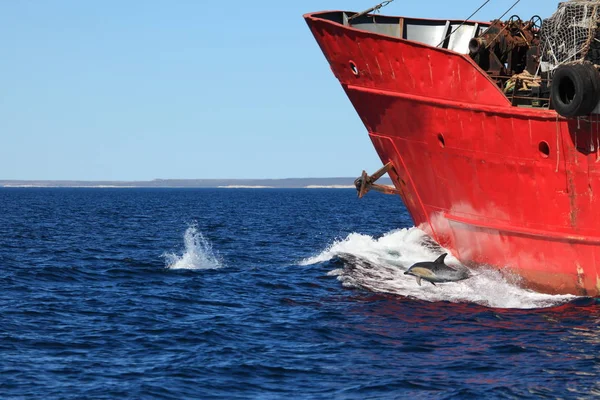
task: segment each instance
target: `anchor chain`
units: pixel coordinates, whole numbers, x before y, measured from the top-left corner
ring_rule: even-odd
[[[363,170],[362,175],[353,182],[356,188],[358,193],[358,197],[361,198],[368,192],[372,190],[386,194],[393,195],[399,195],[402,193],[400,191],[390,186],[385,185],[381,185],[374,183],[378,180],[385,174],[393,169],[393,164],[390,162],[383,167],[373,174],[374,175],[369,176],[367,172]]]

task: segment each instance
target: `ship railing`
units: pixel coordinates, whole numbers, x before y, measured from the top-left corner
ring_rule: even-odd
[[[413,41],[436,47],[452,50],[462,54],[469,54],[469,41],[483,32],[490,24],[472,21],[454,20],[436,20],[386,16],[373,14],[358,15],[360,13],[342,12],[341,16],[343,25],[366,31]]]

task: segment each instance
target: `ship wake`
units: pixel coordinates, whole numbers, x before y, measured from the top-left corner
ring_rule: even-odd
[[[449,251],[441,247],[422,231],[417,228],[411,228],[392,231],[378,238],[353,232],[344,239],[335,242],[319,254],[302,261],[301,265],[310,265],[328,262],[341,267],[331,270],[329,274],[338,278],[344,286],[369,290],[374,292],[398,295],[432,302],[447,301],[458,303],[470,302],[493,308],[506,308],[527,309],[553,307],[574,300],[576,296],[564,295],[551,295],[534,292],[520,287],[518,277],[505,275],[495,269],[483,267],[471,272],[472,278],[460,282],[432,285],[426,281],[419,287],[414,278],[403,273],[415,262],[432,261],[445,252],[449,253],[445,263],[449,265],[460,265],[459,261],[450,255]]]

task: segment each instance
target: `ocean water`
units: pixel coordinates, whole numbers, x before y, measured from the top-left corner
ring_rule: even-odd
[[[371,193],[360,201],[353,190],[236,190],[49,189],[0,189],[0,398],[5,399],[178,399],[187,398],[210,399],[373,399],[590,398],[600,396],[600,309],[594,299],[545,295],[520,288],[518,279],[504,278],[492,270],[481,270],[471,279],[457,283],[418,286],[414,278],[402,274],[413,262],[432,260],[444,251],[414,227],[399,198]]]

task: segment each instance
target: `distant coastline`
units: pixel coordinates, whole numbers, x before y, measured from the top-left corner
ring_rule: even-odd
[[[237,189],[249,189],[247,188],[256,189],[268,189],[275,188],[272,186],[261,186],[243,185],[230,185],[226,186],[218,186],[218,188]]]
[[[276,179],[157,179],[149,181],[86,181],[64,180],[0,180],[0,188],[120,188],[214,188],[237,189],[266,189],[289,188],[316,189],[347,189],[354,188],[354,178],[340,177],[332,178],[298,178]],[[392,185],[391,180],[386,177],[377,182],[386,185]]]
[[[309,185],[304,188],[311,189],[355,189],[355,185]]]

